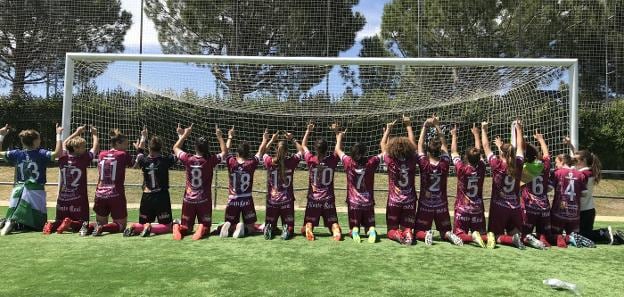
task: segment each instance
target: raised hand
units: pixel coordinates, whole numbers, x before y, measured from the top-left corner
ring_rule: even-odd
[[[93,135],[97,135],[98,130],[97,129],[95,126],[90,126],[90,133]]]
[[[263,133],[263,141],[268,142],[270,138],[269,137],[268,127],[267,129],[266,127]]]
[[[479,135],[480,130],[479,129],[478,127],[477,129],[476,123],[473,123],[473,127],[471,129],[472,134],[475,135]]]
[[[390,129],[396,124],[397,120],[392,121],[394,122],[390,122],[386,124],[386,129]]]
[[[182,135],[184,133],[184,129],[182,128],[180,123],[178,123],[177,126],[176,131],[178,135]]]
[[[235,134],[235,128],[233,124],[230,129],[228,131],[228,138],[233,138]]]
[[[565,136],[567,137],[564,137],[563,142],[563,144],[568,145],[572,144],[571,143],[571,138],[569,136]]]
[[[219,125],[215,125],[215,135],[220,138],[223,136],[222,130],[217,126]]]
[[[481,128],[483,129],[487,129],[489,125],[490,124],[486,121],[482,121],[484,122],[481,122]]]
[[[0,129],[0,135],[4,136],[8,134],[9,132],[9,124],[5,124],[5,126],[1,128]]]
[[[273,134],[270,141],[273,142],[277,141],[279,134],[278,132],[277,132]]]
[[[184,129],[184,135],[188,135],[187,136],[191,134],[193,125],[193,123],[191,123],[190,126]]]
[[[307,125],[306,131],[311,132],[313,131],[315,127],[314,123],[310,120]]]
[[[294,136],[293,134],[289,132],[285,132],[285,137],[288,141],[292,140]]]
[[[502,147],[503,143],[503,142],[500,136],[496,136],[495,139],[495,144],[498,148]]]
[[[56,124],[56,134],[61,134],[64,130],[64,128],[57,123]]]
[[[80,126],[76,128],[76,132],[74,133],[80,134],[84,133],[84,132],[86,129],[86,125],[81,125],[83,126]]]
[[[148,130],[146,126],[144,126],[140,133],[142,138],[145,139],[147,139],[148,135]]]
[[[543,134],[539,133],[538,129],[535,129],[534,138],[539,141],[540,141],[544,140]]]
[[[403,125],[406,127],[413,125],[412,124],[411,118],[410,117],[405,115],[406,114],[403,114],[402,119]]]
[[[457,125],[453,125],[452,130],[451,128],[450,132],[452,136],[456,136],[457,134]],[[474,129],[475,129],[474,125],[473,128]]]
[[[437,113],[433,113],[432,117],[431,118],[431,122],[433,126],[438,126],[440,123],[440,118],[435,114]]]

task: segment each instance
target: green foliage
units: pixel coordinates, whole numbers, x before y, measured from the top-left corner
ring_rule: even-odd
[[[604,168],[624,170],[624,138],[622,135],[624,124],[624,101],[620,100],[612,103],[601,109],[589,109],[581,110],[580,117],[579,141],[582,148],[586,148],[598,155],[602,162]]]
[[[8,123],[11,127],[12,132],[17,132],[8,134],[2,144],[2,149],[21,147],[21,143],[17,135],[21,130],[28,129],[34,129],[40,132],[42,140],[41,147],[53,148],[56,140],[55,124],[61,124],[62,102],[59,97],[48,100],[30,97],[14,100],[10,100],[0,97],[0,123],[4,124]]]
[[[62,83],[65,58],[65,52],[100,52],[111,53],[123,51],[123,39],[132,22],[130,13],[121,9],[121,2],[117,0],[76,0],[72,1],[60,0],[6,0],[0,2],[0,78],[12,82],[12,95],[23,95],[25,85],[44,83]],[[99,74],[98,72],[80,74],[84,81]]]

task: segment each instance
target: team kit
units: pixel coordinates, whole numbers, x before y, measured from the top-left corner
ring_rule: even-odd
[[[0,158],[15,166],[15,180],[6,217],[0,221],[0,236],[16,230],[41,231],[45,234],[75,232],[82,236],[100,236],[104,233],[121,233],[125,236],[145,236],[171,233],[174,240],[182,240],[186,235],[196,240],[211,236],[240,238],[250,234],[263,234],[266,240],[278,236],[287,241],[300,232],[308,240],[315,240],[315,229],[322,219],[333,240],[343,240],[343,233],[337,217],[334,174],[339,163],[343,166],[347,183],[348,236],[357,241],[379,242],[381,236],[375,228],[375,176],[381,165],[385,164],[388,180],[388,193],[386,209],[387,238],[403,245],[412,245],[420,241],[429,246],[434,242],[433,222],[441,240],[459,246],[466,244],[487,248],[506,245],[522,249],[528,246],[542,250],[555,246],[595,247],[595,243],[624,244],[624,232],[609,227],[594,230],[593,185],[600,181],[600,162],[594,154],[585,150],[577,151],[566,137],[571,153],[552,157],[542,134],[536,130],[533,136],[536,146],[525,136],[522,120],[512,121],[510,141],[506,143],[498,136],[494,142],[497,152],[492,151],[488,135],[488,122],[470,128],[475,144],[460,155],[458,148],[458,129],[452,126],[450,152],[438,117],[434,115],[424,121],[417,140],[409,117],[403,116],[402,123],[407,132],[406,136],[389,137],[397,121],[385,124],[377,152],[362,143],[356,143],[345,153],[342,143],[349,130],[334,124],[330,126],[336,137],[335,149],[330,149],[327,139],[316,139],[311,150],[307,146],[315,128],[314,122],[309,123],[302,140],[298,141],[292,133],[281,131],[271,134],[265,129],[259,149],[254,153],[247,141],[239,141],[234,154],[229,154],[235,135],[234,127],[229,129],[226,140],[220,128],[214,128],[220,151],[210,152],[211,142],[207,137],[195,138],[193,152],[184,151],[182,147],[193,131],[192,124],[188,128],[177,127],[178,140],[172,148],[173,154],[165,153],[162,139],[155,135],[148,139],[148,129],[142,128],[140,140],[134,143],[136,156],[129,155],[129,138],[118,130],[110,132],[110,149],[100,151],[98,133],[95,127],[80,126],[66,140],[62,139],[63,128],[57,126],[55,151],[40,149],[41,140],[38,131],[24,130],[18,134],[23,148],[0,153]],[[224,162],[228,170],[228,199],[223,223],[212,230],[212,181],[215,167]],[[125,189],[126,168],[137,168],[144,174],[138,222],[129,225]],[[294,174],[302,160],[308,167],[307,200],[302,228],[295,231]],[[173,219],[169,189],[169,170],[178,163],[184,166],[186,179],[180,220]],[[55,221],[47,221],[46,200],[46,169],[51,161],[58,161],[60,176]],[[266,219],[259,225],[252,196],[254,172],[261,165],[267,170]],[[87,169],[95,159],[97,163],[98,177],[94,202],[95,222],[91,222],[87,185]],[[457,181],[453,223],[450,218],[447,183],[453,164]],[[491,202],[486,223],[483,192],[487,166],[491,171]],[[0,129],[0,144],[11,128],[7,125]],[[93,146],[89,150],[83,135],[89,130]],[[421,189],[415,190],[417,172]],[[552,204],[548,197],[548,191],[554,191]]]

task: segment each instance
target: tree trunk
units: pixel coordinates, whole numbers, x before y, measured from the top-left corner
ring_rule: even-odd
[[[26,77],[27,63],[22,57],[22,44],[23,46],[22,37],[20,34],[16,34],[16,42],[14,52],[15,70],[15,74],[12,82],[12,86],[11,97],[14,99],[21,98],[25,93],[25,81]]]

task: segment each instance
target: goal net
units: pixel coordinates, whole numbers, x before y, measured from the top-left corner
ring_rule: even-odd
[[[83,124],[95,125],[104,133],[114,128],[120,129],[134,139],[142,126],[147,126],[152,134],[162,137],[169,148],[177,139],[175,129],[177,122],[185,126],[194,123],[194,129],[189,146],[198,135],[214,138],[215,125],[225,131],[232,126],[237,130],[236,139],[249,141],[254,149],[258,145],[265,127],[271,132],[289,131],[301,140],[308,121],[313,121],[317,128],[311,140],[325,137],[333,148],[335,137],[328,127],[335,122],[348,129],[345,139],[346,152],[355,141],[368,145],[371,155],[379,151],[378,143],[385,123],[398,120],[392,135],[405,135],[405,128],[400,124],[403,113],[413,119],[416,137],[422,122],[434,112],[441,117],[450,144],[449,127],[456,124],[458,128],[459,148],[462,152],[474,144],[469,130],[473,124],[486,120],[491,123],[490,137],[500,136],[509,142],[511,121],[519,117],[524,121],[528,141],[535,143],[532,135],[535,128],[544,134],[552,155],[565,152],[561,139],[569,134],[576,140],[575,102],[574,97],[575,60],[547,59],[432,59],[241,57],[209,56],[76,54],[68,54],[63,122],[66,133]],[[107,139],[103,137],[103,148],[108,146]],[[213,140],[213,149],[217,151],[217,143]]]

